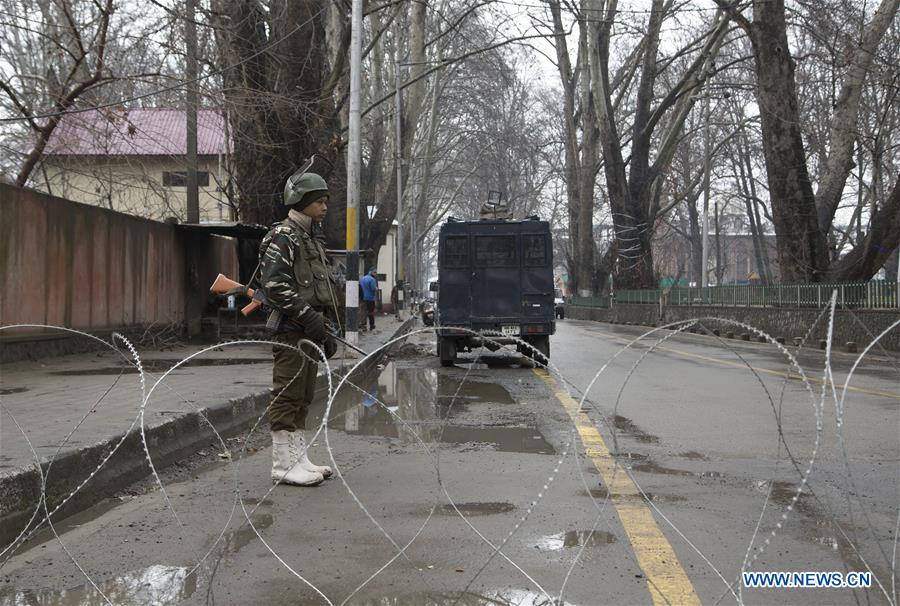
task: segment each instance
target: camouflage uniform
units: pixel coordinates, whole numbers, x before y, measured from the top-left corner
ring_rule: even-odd
[[[264,237],[260,249],[261,261],[259,283],[271,306],[284,314],[285,320],[271,340],[296,346],[301,339],[310,337],[299,318],[311,309],[328,316],[333,308],[333,295],[335,288],[325,257],[324,248],[295,217],[293,214],[277,225]],[[269,412],[271,430],[302,431],[305,427],[308,408],[314,397],[318,365],[315,361],[320,355],[310,346],[303,347],[304,355],[293,349],[273,345],[273,400]]]

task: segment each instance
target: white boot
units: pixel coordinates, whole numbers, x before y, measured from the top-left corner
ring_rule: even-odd
[[[304,486],[316,486],[325,480],[321,473],[308,471],[296,463],[299,455],[295,448],[290,432],[283,430],[271,432],[272,440],[273,463],[271,476],[274,483],[290,484]]]
[[[301,468],[309,472],[321,474],[326,479],[333,475],[330,467],[326,466],[319,466],[314,464],[309,460],[307,451],[308,449],[302,431],[290,432],[290,434],[298,459],[295,460]]]

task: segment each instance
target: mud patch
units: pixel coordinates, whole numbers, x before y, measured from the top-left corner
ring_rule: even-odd
[[[640,453],[628,452],[620,452],[612,454],[616,459],[623,462],[627,464],[630,461],[636,461],[641,462],[649,460],[649,456],[645,454]]]
[[[178,367],[178,370],[200,367],[227,366],[272,363],[271,358],[195,358]],[[93,376],[127,374],[138,374],[137,368],[129,364],[120,366],[79,369],[71,369],[56,371],[51,371],[47,374],[58,376]],[[142,367],[145,372],[158,373],[166,371],[183,360],[174,359],[158,359],[142,360]]]
[[[10,395],[29,391],[29,388],[25,387],[19,387],[15,388],[8,388],[0,389],[0,395]]]
[[[53,526],[57,534],[61,536],[81,526],[90,524],[108,512],[121,505],[121,501],[117,499],[106,499],[84,510],[57,521],[53,519]],[[38,531],[38,532],[22,544],[20,551],[26,551],[49,541],[57,539],[48,527]]]
[[[622,502],[627,502],[636,500],[645,501],[644,497],[639,494],[635,495],[624,495],[617,493],[610,495],[605,487],[600,487],[585,491],[581,491],[581,496],[589,496],[598,501],[603,501],[609,498]],[[687,501],[687,497],[676,495],[661,495],[651,492],[645,492],[647,499],[655,503],[670,503]]]
[[[506,502],[471,502],[467,503],[456,503],[456,508],[465,516],[476,516],[493,515],[507,513],[516,509],[512,503]],[[448,504],[440,504],[435,510],[435,514],[456,516],[459,515],[452,505]]]
[[[615,415],[613,419],[614,427],[618,430],[626,434],[639,442],[646,443],[659,443],[659,438],[642,430],[628,418],[620,415]]]
[[[233,555],[250,543],[259,538],[252,528],[247,523],[241,512],[243,525],[236,530],[226,533],[224,545],[223,555],[228,556]],[[257,531],[261,531],[271,526],[274,520],[273,515],[265,513],[261,514],[258,513],[251,516],[253,524]]]
[[[836,551],[849,570],[866,570],[867,568],[852,545],[840,532],[831,519],[816,507],[814,496],[805,489],[794,504],[794,509],[798,515],[788,515],[786,528],[790,529],[793,521],[795,530],[804,541],[820,545],[832,551]],[[779,513],[785,511],[797,494],[798,486],[789,482],[781,481],[772,481],[770,500],[778,506]],[[877,576],[885,578],[885,572],[876,572]]]
[[[649,459],[630,466],[630,470],[645,473],[657,474],[686,477],[711,478],[717,478],[722,477],[722,473],[713,471],[703,472],[698,472],[676,469],[663,466]]]

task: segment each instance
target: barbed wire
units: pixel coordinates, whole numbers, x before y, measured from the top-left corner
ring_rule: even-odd
[[[439,444],[461,392],[476,365],[470,365],[459,379],[445,414],[439,415],[438,431],[432,444],[426,443],[409,419],[405,419],[378,396],[351,380],[377,356],[391,347],[418,335],[434,335],[437,328],[414,330],[390,340],[343,372],[331,367],[316,344],[301,341],[297,347],[267,340],[241,340],[215,344],[184,357],[149,384],[146,379],[152,376],[143,365],[139,353],[130,341],[117,334],[110,343],[86,333],[65,328],[41,325],[0,326],[0,331],[28,327],[60,330],[102,343],[139,373],[139,411],[125,437],[137,426],[153,480],[164,497],[166,507],[178,524],[183,524],[155,466],[148,444],[145,415],[157,390],[166,389],[195,411],[200,409],[168,384],[172,373],[212,351],[243,345],[269,345],[293,349],[303,355],[316,357],[324,364],[328,396],[320,424],[307,444],[313,444],[321,436],[338,479],[359,508],[393,548],[394,553],[385,563],[379,566],[344,599],[345,603],[388,569],[399,558],[409,559],[408,550],[422,535],[442,498],[447,500],[453,511],[473,534],[490,548],[490,552],[459,595],[464,595],[496,557],[500,557],[551,603],[562,603],[570,577],[582,560],[587,542],[582,544],[567,569],[558,593],[545,586],[529,573],[505,551],[511,539],[543,504],[549,488],[570,459],[598,514],[593,517],[592,531],[602,522],[605,509],[617,499],[612,493],[613,482],[607,481],[609,489],[602,498],[595,497],[579,460],[576,426],[566,432],[565,443],[545,479],[536,481],[536,494],[510,531],[498,542],[493,542],[474,526],[459,506],[442,478]],[[852,471],[843,428],[846,411],[845,400],[854,374],[871,350],[880,346],[886,335],[900,327],[899,318],[879,333],[855,359],[851,369],[839,391],[832,368],[832,347],[837,296],[834,292],[829,306],[823,309],[793,353],[775,339],[752,325],[720,317],[704,317],[672,323],[650,330],[630,340],[603,364],[583,389],[578,389],[558,370],[551,356],[547,365],[549,375],[577,405],[579,413],[593,413],[592,423],[616,417],[628,385],[639,376],[638,371],[670,340],[690,330],[710,331],[708,325],[729,326],[742,329],[765,340],[788,362],[789,372],[784,375],[779,394],[775,395],[743,353],[725,339],[717,337],[717,343],[737,358],[761,387],[776,422],[778,453],[772,479],[765,482],[766,496],[736,578],[724,572],[688,533],[683,529],[655,502],[629,467],[618,462],[614,464],[612,473],[625,475],[638,492],[644,504],[696,554],[722,584],[724,589],[717,603],[730,594],[738,605],[745,602],[739,581],[743,572],[750,571],[783,531],[787,521],[797,514],[797,504],[802,496],[808,494],[819,499],[809,482],[810,475],[818,463],[821,440],[825,427],[825,404],[829,396],[834,402],[835,430],[839,438],[847,488],[858,492],[859,487]],[[426,518],[407,542],[399,541],[373,516],[343,472],[330,439],[329,425],[337,416],[333,414],[335,399],[342,389],[350,389],[370,399],[411,436],[416,448],[426,456],[422,468],[434,470],[437,495]],[[68,559],[98,594],[109,603],[113,603],[70,549],[53,526],[53,518],[63,505],[76,495],[116,454],[118,446],[73,490],[62,498],[61,503],[51,510],[47,497],[47,480],[53,461],[90,412],[97,409],[121,377],[121,371],[111,386],[99,398],[94,400],[85,416],[61,442],[45,470],[41,471],[40,461],[28,437],[28,428],[21,425],[7,404],[0,400],[0,412],[11,418],[17,430],[27,442],[41,478],[41,492],[29,526],[11,543],[0,552],[0,568],[6,565],[28,537],[46,524]],[[239,456],[227,461],[233,471],[230,492],[233,497],[231,511],[216,539],[208,549],[201,549],[186,576],[197,575],[202,564],[225,553],[219,548],[239,506],[246,525],[274,559],[294,577],[331,605],[333,601],[314,582],[295,569],[254,523],[252,516],[268,500],[276,486],[269,487],[252,505],[242,493],[239,482],[240,467],[248,455],[248,444],[267,413],[268,407],[256,419],[243,441]],[[783,425],[782,409],[787,391],[786,387],[792,377],[799,381],[811,404],[815,433],[809,454],[800,455],[793,452]],[[834,526],[864,568],[873,575],[874,588],[893,605],[896,569],[889,553],[878,546],[890,572],[890,579],[882,578],[867,560],[860,547],[829,509],[826,520]],[[799,361],[798,355],[819,323],[827,318],[824,372],[819,395],[813,388],[812,381]],[[776,520],[765,524],[766,514],[773,506],[773,492],[782,450],[797,476],[797,482],[782,509],[776,511]],[[635,351],[640,353],[631,364],[617,388],[600,379],[627,354]],[[600,391],[616,395],[610,407],[602,409],[589,395]],[[608,422],[613,441],[612,456],[620,456],[616,423]],[[491,336],[467,330],[471,334],[486,337],[474,354],[478,360],[491,340]],[[860,500],[866,530],[875,533],[877,528]],[[226,443],[204,415],[202,420],[211,427],[223,451],[228,451]],[[535,351],[530,343],[517,338],[517,345],[525,351]],[[896,553],[898,538],[893,534],[893,548]]]

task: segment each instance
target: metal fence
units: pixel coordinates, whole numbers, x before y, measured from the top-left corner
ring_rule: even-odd
[[[829,305],[833,292],[837,291],[837,304],[839,308],[872,309],[900,309],[900,300],[897,281],[874,280],[869,282],[851,283],[779,285],[764,286],[759,285],[719,286],[700,288],[675,287],[668,290],[663,289],[622,290],[615,293],[614,303],[643,304],[659,304],[662,297],[664,305],[675,306],[717,306],[819,308]],[[610,307],[609,297],[571,297],[569,304],[595,307]]]
[[[565,301],[570,305],[603,308],[610,308],[610,297],[608,296],[585,297],[575,296],[570,296]]]

